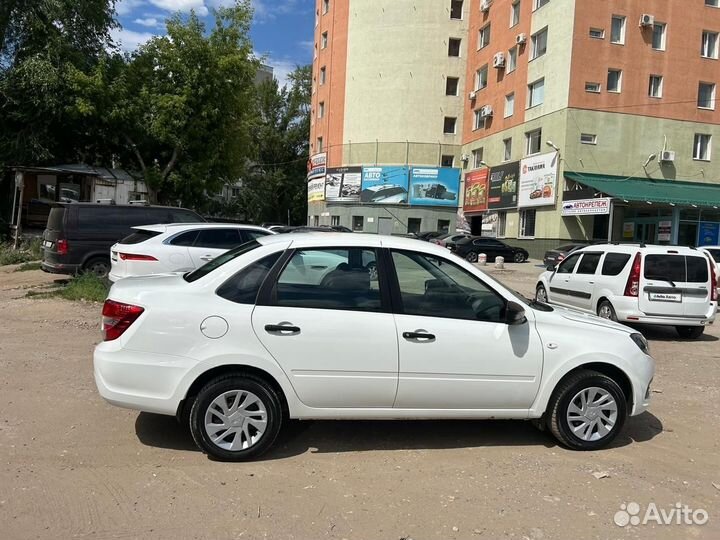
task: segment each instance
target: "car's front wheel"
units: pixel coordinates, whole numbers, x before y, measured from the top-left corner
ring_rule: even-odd
[[[703,326],[676,326],[676,330],[680,337],[684,339],[698,339],[703,335],[705,327]]]
[[[258,456],[270,448],[279,433],[282,421],[282,409],[280,399],[274,389],[262,380],[249,375],[228,375],[212,380],[201,389],[194,402],[190,414],[190,425],[192,436],[196,443],[205,453],[214,458],[225,461],[244,461]]]
[[[579,370],[562,381],[553,394],[548,407],[547,420],[548,427],[553,434],[563,445],[575,450],[595,450],[604,447],[612,441],[622,429],[627,415],[627,403],[624,393],[615,380],[601,373],[589,370]]]
[[[478,254],[474,252],[469,252],[465,257],[468,262],[475,263],[478,261]]]

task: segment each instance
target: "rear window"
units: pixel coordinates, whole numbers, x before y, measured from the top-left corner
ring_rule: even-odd
[[[127,245],[138,244],[150,239],[161,234],[160,232],[147,230],[139,230],[122,239],[119,243]]]
[[[47,225],[47,229],[55,231],[61,231],[63,228],[63,222],[65,214],[65,208],[61,207],[56,207],[51,209],[48,218]]]
[[[241,245],[224,253],[196,270],[185,275],[184,278],[187,282],[193,282],[205,276],[218,268],[240,256],[253,250],[262,245],[256,241],[252,241]]]
[[[616,253],[607,253],[602,268],[602,275],[611,276],[617,276],[622,272],[630,259],[630,254]]]
[[[646,279],[652,279],[676,282],[681,282],[702,283],[707,282],[709,278],[708,269],[708,260],[702,257],[665,254],[661,255],[648,255],[645,259],[644,275]]]

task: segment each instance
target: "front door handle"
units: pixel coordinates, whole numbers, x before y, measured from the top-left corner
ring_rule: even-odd
[[[269,324],[264,327],[266,332],[273,334],[284,335],[292,335],[299,334],[301,330],[299,327],[285,324],[280,324],[276,325],[272,324]]]
[[[435,341],[435,335],[428,333],[423,330],[419,330],[412,332],[403,332],[403,338],[410,341]]]

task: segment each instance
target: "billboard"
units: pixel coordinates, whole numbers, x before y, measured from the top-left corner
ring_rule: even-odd
[[[319,177],[320,176],[324,176],[326,172],[326,168],[327,154],[323,152],[314,155],[310,157],[307,163],[307,176],[308,180]]]
[[[333,202],[357,202],[360,200],[362,167],[342,167],[340,168],[328,168],[327,171],[325,185],[325,200]]]
[[[489,168],[484,168],[479,170],[468,172],[465,176],[464,199],[464,203],[463,207],[465,212],[483,212],[487,210],[488,206],[488,186]]]
[[[412,205],[458,207],[459,199],[460,169],[456,168],[418,167],[412,167],[410,171],[409,189],[410,193],[409,201]]]
[[[596,199],[583,199],[563,202],[562,207],[562,216],[604,215],[610,214],[611,198],[598,198]]]
[[[701,222],[698,231],[698,246],[715,245],[720,244],[720,224],[716,222]]]
[[[314,202],[321,201],[325,200],[325,176],[320,176],[322,177],[312,179],[308,181],[308,202]]]
[[[558,152],[550,153],[526,158],[520,161],[520,169],[518,195],[518,207],[522,208],[554,205],[556,197]]]
[[[403,204],[408,202],[408,175],[409,171],[407,166],[370,166],[362,168],[361,188],[360,195],[360,201],[364,203],[395,204]]]
[[[491,168],[490,172],[488,192],[488,207],[491,209],[509,209],[516,208],[518,200],[517,196],[519,169],[519,162],[516,161]]]

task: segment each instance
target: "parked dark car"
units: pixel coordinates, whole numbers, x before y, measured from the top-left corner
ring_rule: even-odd
[[[576,243],[568,243],[552,250],[548,250],[545,254],[543,259],[543,263],[546,268],[552,266],[553,268],[565,259],[569,253],[575,250],[585,246],[588,244]]]
[[[446,235],[448,231],[427,231],[423,232],[413,233],[414,237],[420,240],[426,241],[430,241],[431,239]]]
[[[130,205],[103,205],[91,203],[54,203],[51,208],[43,238],[43,258],[41,267],[45,272],[63,274],[76,274],[82,271],[91,272],[101,277],[106,277],[110,269],[110,247],[119,240],[131,234],[135,226],[155,224],[206,222],[201,216],[188,209],[173,207]]]
[[[272,230],[280,234],[283,233],[296,233],[319,232],[346,232],[350,233],[353,231],[347,227],[337,225],[333,226],[292,226],[274,227]]]
[[[520,263],[526,261],[529,255],[525,249],[511,246],[499,240],[492,238],[474,236],[458,241],[450,250],[457,255],[464,258],[470,262],[477,262],[479,254],[483,253],[486,254],[488,262],[493,262],[497,256],[502,256],[506,261]]]
[[[459,241],[472,236],[467,233],[458,232],[450,233],[431,239],[430,242],[440,245],[444,247],[450,248]]]

